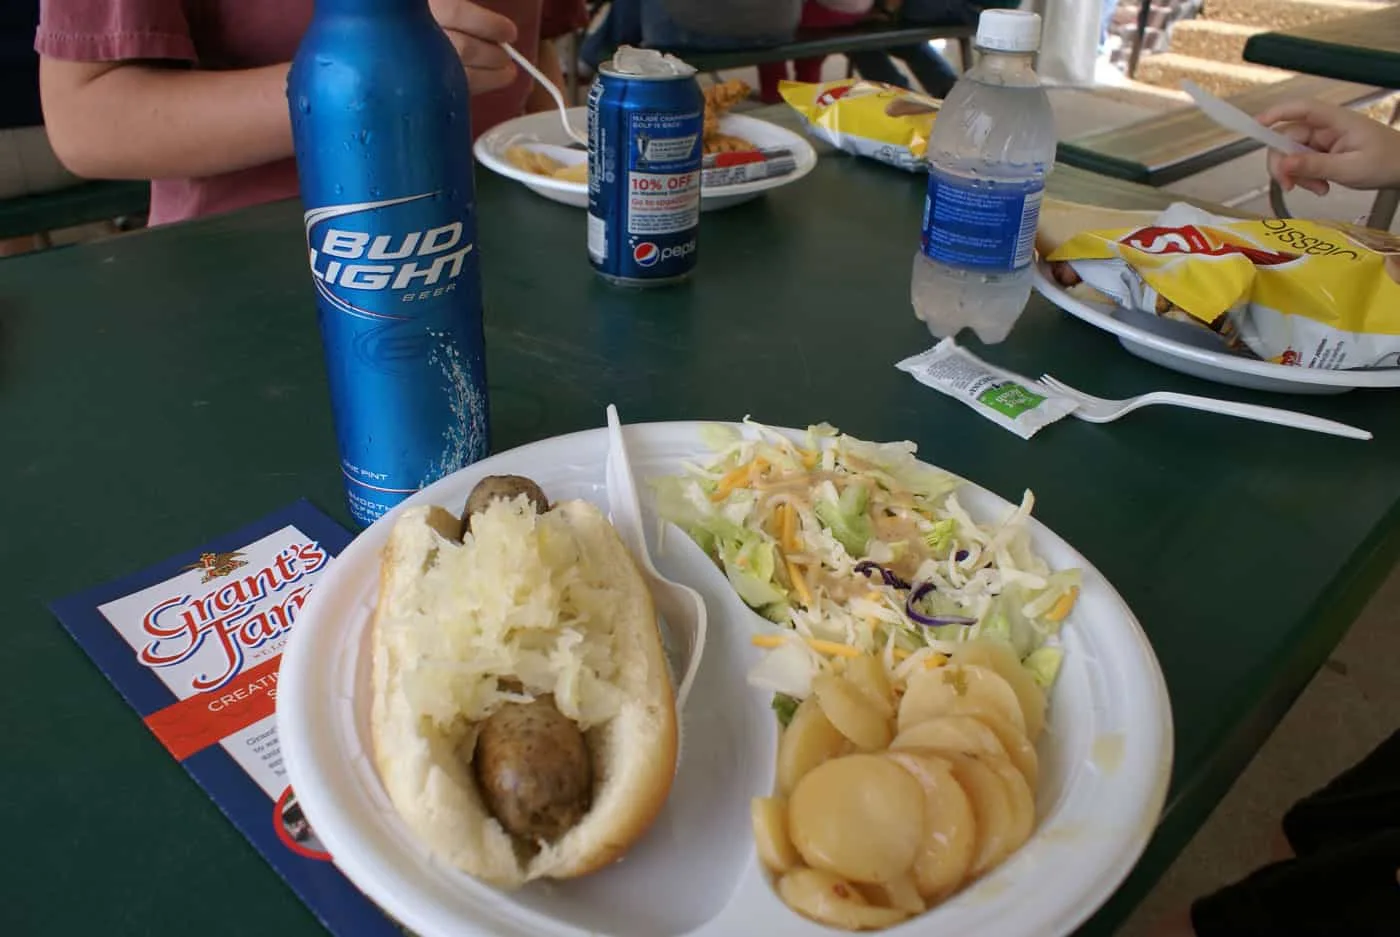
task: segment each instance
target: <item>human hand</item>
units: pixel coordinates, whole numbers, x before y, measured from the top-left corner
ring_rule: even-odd
[[[1331,182],[1358,189],[1400,188],[1400,134],[1381,123],[1349,109],[1315,101],[1295,101],[1273,107],[1258,115],[1259,121],[1317,152],[1298,154],[1269,153],[1269,172],[1287,192],[1297,186],[1319,195],[1327,194]]]
[[[430,0],[429,5],[434,17],[443,28],[458,54],[466,71],[471,92],[477,94],[502,88],[510,84],[516,76],[516,67],[499,43],[517,40],[516,26],[509,18],[467,0]]]

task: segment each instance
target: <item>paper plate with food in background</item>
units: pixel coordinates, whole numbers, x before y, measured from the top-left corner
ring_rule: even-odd
[[[1289,219],[1228,220],[1181,202],[1163,211],[1126,211],[1046,200],[1036,240],[1040,256],[1033,271],[1036,290],[1067,313],[1116,336],[1128,352],[1159,365],[1203,379],[1256,390],[1309,394],[1336,394],[1356,388],[1400,388],[1400,237],[1350,224]]]
[[[281,668],[277,717],[287,768],[307,817],[341,870],[375,901],[419,935],[672,937],[762,933],[815,937],[840,927],[925,937],[1068,935],[1111,895],[1141,854],[1163,807],[1172,761],[1171,714],[1163,679],[1147,638],[1120,597],[1090,562],[1032,517],[1029,491],[1018,505],[917,460],[911,443],[869,444],[819,424],[805,432],[731,424],[667,423],[624,428],[649,521],[657,567],[702,594],[710,620],[704,655],[682,712],[656,686],[675,682],[655,667],[659,633],[606,521],[605,430],[556,437],[496,455],[424,489],[360,535],[335,561],[303,610]],[[466,534],[457,513],[488,476],[529,478],[484,507],[475,497]]]
[[[521,183],[542,196],[575,207],[588,206],[587,152],[568,138],[556,110],[523,116],[496,126],[478,138],[473,151],[478,162],[494,172]],[[768,177],[723,184],[702,184],[701,211],[710,211],[730,207],[801,179],[815,167],[818,154],[802,136],[770,122],[738,114],[722,113],[704,141],[709,178],[736,175],[725,170],[744,161],[761,157],[767,160]],[[586,125],[586,107],[576,107],[568,110],[569,124],[582,132]],[[717,99],[712,90],[726,85],[716,85],[707,90],[707,102]]]

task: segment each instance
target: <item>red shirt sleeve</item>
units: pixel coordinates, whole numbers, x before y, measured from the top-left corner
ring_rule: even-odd
[[[551,40],[571,33],[588,25],[589,19],[585,0],[543,0],[540,36],[541,40]]]
[[[100,62],[148,59],[195,61],[196,52],[181,0],[40,0],[40,24],[36,35],[35,48],[41,55],[64,60]]]

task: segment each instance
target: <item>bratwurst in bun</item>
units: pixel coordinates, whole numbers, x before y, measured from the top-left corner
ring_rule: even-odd
[[[673,691],[649,592],[623,543],[597,508],[580,500],[549,506],[543,492],[527,479],[505,476],[485,480],[473,493],[463,519],[436,507],[410,509],[398,518],[384,553],[373,631],[372,736],[376,767],[397,812],[437,857],[487,882],[510,888],[538,878],[572,878],[598,870],[621,856],[648,829],[667,797],[676,767],[677,733]]]

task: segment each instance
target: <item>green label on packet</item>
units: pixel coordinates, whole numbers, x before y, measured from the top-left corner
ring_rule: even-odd
[[[1019,384],[1007,381],[990,387],[977,397],[980,402],[1010,417],[1014,418],[1025,412],[1033,409],[1044,402],[1046,398],[1031,391]]]

